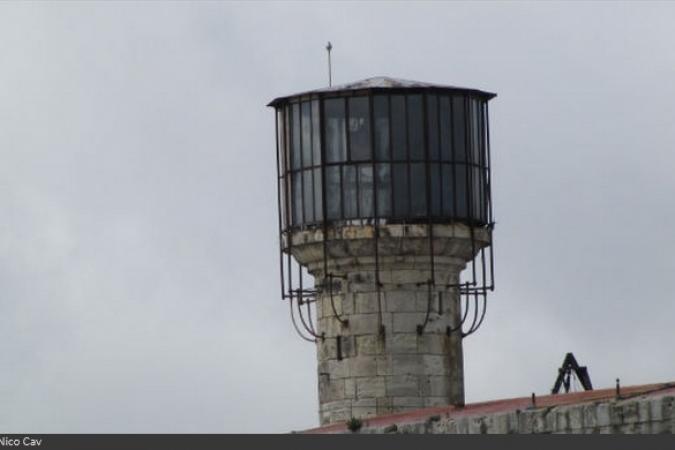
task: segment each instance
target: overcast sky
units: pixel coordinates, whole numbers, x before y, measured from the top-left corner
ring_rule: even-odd
[[[382,75],[477,88],[499,93],[491,103],[497,286],[483,328],[464,342],[467,402],[547,393],[568,350],[587,366],[595,387],[611,387],[618,376],[624,385],[675,380],[674,328],[675,218],[675,5],[666,3],[372,3],[368,4],[127,2],[0,3],[0,432],[285,432],[318,424],[315,348],[296,337],[278,290],[274,112],[265,106],[273,97],[327,85],[325,43],[332,40],[335,83]]]

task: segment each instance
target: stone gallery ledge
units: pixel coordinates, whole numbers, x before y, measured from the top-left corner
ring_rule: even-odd
[[[571,433],[638,434],[671,433],[675,430],[675,382],[622,387],[618,391],[614,388],[573,393],[498,400],[469,404],[462,407],[449,406],[418,409],[405,412],[326,426],[303,431],[303,433],[320,434],[360,433],[365,434],[404,433],[435,434],[490,434]]]

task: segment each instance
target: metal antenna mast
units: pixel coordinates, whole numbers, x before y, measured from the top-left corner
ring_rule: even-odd
[[[326,49],[328,53],[328,70],[329,86],[332,86],[332,78],[331,59],[331,55],[332,45],[330,41],[328,41],[326,48]]]

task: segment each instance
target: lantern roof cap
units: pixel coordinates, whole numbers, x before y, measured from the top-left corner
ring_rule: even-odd
[[[484,98],[488,100],[495,97],[495,93],[475,89],[446,85],[381,76],[377,76],[357,81],[318,89],[300,92],[292,95],[278,97],[271,101],[267,106],[275,106],[287,102],[289,99],[304,96],[324,97],[346,91],[374,90],[373,91],[416,89],[415,90],[452,91],[458,93],[473,94]]]

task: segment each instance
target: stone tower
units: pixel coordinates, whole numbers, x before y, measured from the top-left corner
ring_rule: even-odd
[[[386,78],[373,78],[349,84],[277,98],[269,104],[277,111],[277,148],[281,278],[283,298],[288,301],[293,324],[304,339],[314,342],[317,348],[320,421],[325,424],[430,406],[464,403],[462,339],[476,330],[484,319],[487,291],[492,290],[492,222],[490,190],[490,162],[487,102],[496,95],[477,90]]]

